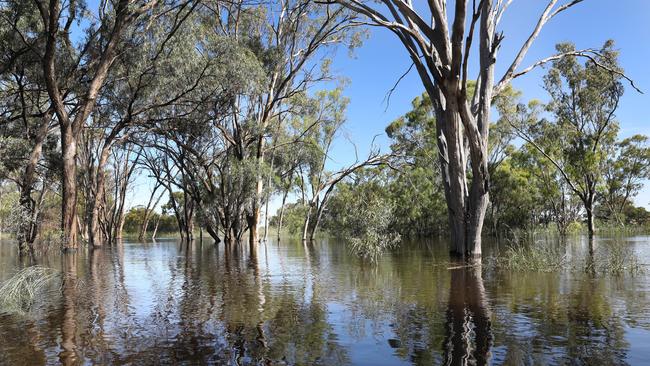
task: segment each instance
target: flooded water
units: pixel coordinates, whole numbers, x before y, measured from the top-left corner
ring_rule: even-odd
[[[117,365],[215,364],[220,365],[383,365],[492,364],[523,365],[532,364],[639,365],[650,364],[650,273],[615,276],[573,270],[556,273],[503,272],[489,266],[471,267],[450,263],[444,242],[409,244],[383,257],[377,266],[364,265],[351,255],[343,244],[326,240],[305,246],[296,240],[261,244],[255,257],[243,249],[228,250],[206,243],[187,246],[170,240],[147,244],[125,242],[119,247],[64,255],[55,252],[39,260],[38,264],[58,269],[61,279],[52,282],[51,288],[38,296],[28,313],[0,310],[0,365],[80,364]],[[13,243],[0,243],[0,282],[7,279],[20,268]],[[625,246],[638,254],[641,263],[650,263],[650,237],[624,238]],[[584,240],[575,239],[565,250],[574,254],[585,250]],[[497,252],[495,244],[486,248],[485,262]]]

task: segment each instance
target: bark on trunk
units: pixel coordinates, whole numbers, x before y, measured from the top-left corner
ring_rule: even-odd
[[[158,216],[155,224],[154,229],[152,234],[151,239],[155,241],[155,239],[162,216],[162,214]]]
[[[481,234],[486,211],[489,201],[489,196],[487,192],[487,179],[479,170],[484,161],[471,161],[473,176],[470,189],[468,191],[468,181],[466,168],[468,164],[467,155],[467,150],[464,143],[464,134],[459,112],[455,110],[455,103],[449,102],[446,110],[437,111],[437,129],[440,165],[447,205],[451,243],[451,253],[458,256],[481,256]]]
[[[94,196],[90,203],[91,205],[90,215],[89,242],[94,247],[101,247],[104,243],[104,239],[100,229],[99,220],[100,213],[104,199],[106,175],[104,171],[110,152],[110,146],[103,146],[96,169],[94,180],[95,179]]]
[[[310,225],[310,218],[312,211],[312,206],[313,205],[309,204],[308,210],[306,215],[303,227],[303,231],[302,238],[303,242],[305,242],[307,241],[309,225]]]
[[[72,127],[68,124],[61,124],[61,131],[62,153],[62,210],[61,215],[62,245],[64,250],[75,249],[78,247],[77,204],[76,158],[77,153],[76,142]]]
[[[593,209],[592,205],[586,207],[587,224],[588,232],[589,237],[593,237],[595,233],[595,227],[593,213]]]
[[[250,252],[253,256],[257,251],[257,227],[255,224],[254,226],[250,226],[248,229],[248,246],[250,250]]]
[[[314,242],[315,236],[315,235],[321,222],[323,213],[327,202],[327,198],[332,190],[332,188],[335,186],[331,186],[327,193],[325,195],[323,199],[318,208],[314,223],[313,224],[310,230],[309,240]]]
[[[247,219],[249,227],[249,246],[252,248],[258,241],[258,231],[257,227],[259,223],[260,211],[260,198],[262,195],[263,185],[263,181],[261,177],[258,177],[257,186],[251,214],[248,215]]]
[[[21,256],[29,252],[33,253],[33,245],[39,228],[38,211],[36,201],[31,197],[36,176],[36,169],[42,154],[42,148],[48,133],[51,115],[47,112],[37,133],[34,145],[31,152],[23,174],[20,186],[20,195],[19,202],[24,212],[30,218],[20,223],[19,230],[17,237],[19,245],[19,252]]]
[[[217,231],[213,229],[213,227],[209,225],[207,227],[206,225],[206,230],[211,237],[213,238],[215,245],[221,242],[221,239],[220,239]]]

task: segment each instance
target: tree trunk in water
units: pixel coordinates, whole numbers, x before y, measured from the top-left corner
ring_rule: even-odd
[[[89,242],[92,247],[99,247],[103,246],[104,239],[99,224],[99,218],[104,200],[106,175],[104,171],[104,168],[108,159],[110,151],[110,146],[104,146],[102,149],[95,173],[95,183],[94,192],[95,194],[91,202],[90,219],[90,227],[88,231],[89,237]]]
[[[249,227],[249,246],[252,248],[258,241],[258,231],[257,227],[259,222],[260,212],[260,200],[262,195],[263,185],[263,179],[258,176],[256,192],[254,200],[251,214],[247,218],[248,223]]]
[[[258,231],[257,226],[251,226],[249,229],[249,246],[250,254],[254,256],[257,252],[257,243]]]
[[[264,230],[264,236],[263,240],[266,242],[268,238],[268,231],[269,220],[268,216],[269,208],[269,198],[271,197],[267,197],[267,199],[265,203],[265,211]]]
[[[321,221],[325,206],[327,201],[327,197],[329,196],[329,192],[331,192],[331,188],[326,194],[323,199],[318,208],[315,220],[310,231],[309,240],[312,241],[314,240],[316,232],[317,232],[319,225]]]
[[[215,245],[221,242],[221,240],[219,237],[217,230],[215,230],[212,226],[208,225],[207,227],[206,225],[206,230],[208,233],[213,239],[215,243]]]
[[[151,238],[153,240],[155,240],[156,235],[158,230],[159,224],[161,220],[162,216],[162,214],[157,217],[157,219],[154,228]]]
[[[150,218],[151,214],[162,198],[164,191],[161,193],[155,201],[155,204],[153,201],[157,190],[161,186],[158,183],[154,188],[150,197],[149,201],[145,210],[145,215],[138,237],[138,241],[143,241],[147,231]],[[153,206],[152,205],[153,202]]]
[[[259,216],[260,212],[259,207],[256,205],[254,206],[252,214],[247,215],[247,220],[249,235],[249,248],[252,254],[257,249],[258,231],[257,224],[259,220]]]
[[[445,113],[446,120],[442,118],[442,113],[438,113],[437,122],[438,147],[440,151],[440,164],[448,212],[449,227],[451,240],[451,252],[456,255],[464,256],[466,251],[466,237],[467,233],[466,226],[465,208],[467,192],[466,162],[460,121],[457,113]]]
[[[312,210],[312,205],[310,202],[309,206],[305,219],[304,223],[303,230],[302,238],[303,242],[307,241],[309,226],[310,222],[310,218]]]
[[[593,215],[593,204],[590,205],[586,207],[587,222],[588,234],[590,238],[594,236],[595,232],[594,218]]]
[[[120,241],[123,237],[123,229],[125,222],[125,215],[122,208],[120,214],[119,212],[118,221],[116,227],[116,241]]]
[[[284,192],[280,210],[280,211],[278,219],[277,236],[278,240],[280,239],[284,213],[285,209],[286,200],[288,195],[288,189]]]
[[[447,206],[451,241],[451,253],[460,256],[481,256],[481,234],[486,211],[489,203],[487,165],[487,145],[476,148],[482,151],[482,156],[472,156],[471,164],[473,176],[470,189],[468,189],[467,167],[468,163],[468,147],[465,142],[465,135],[457,104],[454,99],[449,98],[445,109],[436,107],[436,125],[441,173]]]
[[[35,179],[36,168],[42,154],[42,148],[48,132],[51,115],[48,113],[43,119],[42,124],[38,130],[34,146],[31,151],[29,159],[25,168],[20,186],[20,195],[19,202],[24,212],[29,215],[29,220],[24,219],[20,224],[17,237],[19,245],[19,252],[21,256],[33,251],[33,246],[39,226],[36,203],[31,196]]]
[[[482,249],[481,236],[485,215],[489,201],[489,194],[483,191],[482,186],[487,183],[479,179],[473,179],[469,200],[468,215],[469,215],[468,228],[467,227],[468,233],[466,239],[466,255],[473,256],[482,256]]]
[[[62,247],[63,250],[76,249],[78,245],[77,208],[76,155],[76,139],[73,133],[72,126],[66,123],[61,125],[62,159],[63,166],[62,173],[62,210],[61,215]]]

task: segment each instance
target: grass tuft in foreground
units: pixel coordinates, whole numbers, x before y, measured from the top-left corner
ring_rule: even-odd
[[[7,312],[16,312],[20,313],[28,311],[32,305],[37,294],[43,290],[51,281],[58,277],[58,272],[50,268],[39,266],[30,266],[19,271],[13,276],[4,282],[0,288],[0,311]]]

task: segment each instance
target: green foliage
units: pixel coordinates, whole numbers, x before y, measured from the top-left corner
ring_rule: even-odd
[[[435,120],[433,107],[426,93],[412,101],[412,110],[391,123],[386,129],[386,133],[392,140],[391,149],[395,157],[393,165],[399,167],[396,171],[386,166],[383,178],[390,183],[386,185],[395,216],[394,229],[403,235],[409,236],[426,235],[443,232],[447,226],[447,212],[439,169],[439,157],[435,134]]]
[[[305,218],[307,214],[308,207],[305,205],[298,202],[296,203],[290,203],[285,206],[285,208],[282,227],[288,232],[293,235],[301,234],[304,226]],[[276,226],[278,217],[277,214],[271,222],[271,226]]]
[[[371,262],[376,262],[384,252],[398,245],[401,240],[401,235],[393,230],[395,217],[394,207],[386,195],[380,179],[376,179],[371,174],[357,178],[355,182],[340,184],[337,188],[337,193],[328,204],[329,212],[326,225],[331,231],[349,242],[351,250],[358,256]]]
[[[157,222],[159,221],[158,232],[168,234],[177,232],[178,228],[175,217],[172,215],[164,213],[168,211],[163,207],[163,213],[153,212],[150,215],[148,229],[147,227],[148,233],[152,233]],[[141,207],[133,207],[125,215],[124,231],[129,234],[138,234],[144,221],[145,213],[145,208]]]

